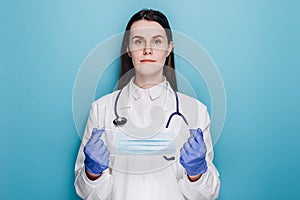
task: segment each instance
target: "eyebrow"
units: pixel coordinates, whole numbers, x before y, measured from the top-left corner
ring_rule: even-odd
[[[138,35],[131,38],[133,39],[138,38],[143,39],[145,37],[139,36]],[[161,35],[156,35],[151,38],[157,38],[158,37],[165,38]]]

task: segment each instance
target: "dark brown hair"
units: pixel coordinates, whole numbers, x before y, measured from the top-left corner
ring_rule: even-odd
[[[121,65],[118,85],[117,89],[121,89],[128,84],[128,83],[133,76],[135,72],[132,60],[127,53],[127,48],[129,44],[130,29],[133,23],[140,20],[145,20],[154,21],[160,24],[164,29],[166,33],[168,40],[168,45],[173,39],[171,29],[168,21],[165,15],[158,11],[150,9],[143,9],[132,16],[127,25],[124,33],[123,38],[121,49]],[[177,85],[175,71],[174,54],[172,49],[169,55],[166,59],[164,66],[163,73],[167,80],[170,84],[173,89],[177,91]],[[126,75],[123,77],[124,73]]]

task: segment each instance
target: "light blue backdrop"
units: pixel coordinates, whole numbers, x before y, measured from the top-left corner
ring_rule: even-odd
[[[20,1],[2,1],[0,3],[0,106],[0,199],[35,199],[54,200],[77,199],[73,185],[74,177],[73,172],[74,164],[80,140],[74,124],[72,112],[72,91],[77,71],[88,53],[98,44],[112,35],[123,31],[130,16],[142,8],[154,8],[163,11],[168,17],[173,29],[189,35],[206,49],[220,70],[226,90],[227,98],[227,114],[224,129],[215,148],[215,163],[220,172],[221,184],[220,199],[299,199],[300,158],[299,154],[300,138],[299,130],[300,100],[300,58],[299,54],[300,16],[297,12],[300,5],[297,1],[244,1],[170,1],[107,1],[103,4],[101,0],[83,1],[40,1],[36,0]],[[205,86],[200,88],[203,95],[201,99],[211,109],[209,95]],[[97,90],[98,97],[112,90],[106,86],[102,91]],[[180,65],[185,62],[177,60]]]

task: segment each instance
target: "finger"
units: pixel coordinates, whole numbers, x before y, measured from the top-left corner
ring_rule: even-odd
[[[189,129],[190,133],[190,136],[195,137],[196,133],[197,130],[195,129]]]
[[[192,160],[194,156],[191,157],[191,153],[186,149],[183,147],[180,152],[180,161],[184,163],[190,162],[191,158]]]
[[[106,146],[104,145],[100,147],[99,149],[99,153],[102,157],[106,151],[108,151]]]
[[[185,151],[183,147],[180,149],[180,156],[183,156],[185,153]]]
[[[107,164],[109,162],[109,158],[110,154],[109,151],[107,151],[103,154],[103,158],[107,161]]]
[[[180,150],[180,161],[182,162],[183,161],[184,163],[185,159],[184,159],[186,156],[186,152],[184,148],[182,147]]]
[[[183,145],[183,146],[180,150],[180,152],[181,156],[185,157],[188,153],[185,147],[185,145]]]
[[[98,149],[102,147],[103,145],[104,147],[104,141],[100,138],[94,143],[89,145],[94,146],[96,147],[94,148],[98,148]]]
[[[196,142],[200,144],[200,143],[204,142],[203,135],[203,133],[201,129],[199,127],[196,131],[195,129],[190,129],[191,134],[192,134],[195,139]]]
[[[186,152],[192,151],[191,150],[192,148],[191,147],[189,143],[190,142],[186,142],[183,146],[183,147],[185,151]]]
[[[89,143],[90,143],[92,144],[97,142],[100,138],[104,132],[106,130],[102,129],[98,130],[97,128],[93,128],[92,133],[92,135],[89,141]]]
[[[188,138],[188,142],[190,146],[190,148],[194,151],[195,151],[201,147],[199,147],[199,143],[197,143],[196,139],[194,137],[190,137]]]

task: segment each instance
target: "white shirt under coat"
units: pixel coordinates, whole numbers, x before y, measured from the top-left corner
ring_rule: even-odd
[[[197,182],[190,182],[183,167],[178,160],[171,165],[160,170],[150,173],[142,173],[136,174],[121,172],[116,170],[108,169],[104,171],[101,177],[94,181],[89,180],[85,173],[84,161],[85,157],[83,150],[84,146],[91,136],[92,130],[94,128],[112,130],[116,128],[112,121],[116,118],[114,112],[115,100],[119,90],[112,93],[102,97],[94,102],[91,107],[89,116],[78,154],[75,166],[75,181],[74,183],[77,193],[81,198],[91,200],[185,200],[215,199],[219,196],[220,183],[219,174],[213,163],[213,150],[210,132],[210,120],[206,106],[197,100],[184,94],[178,93],[180,111],[186,118],[191,128],[202,128],[207,151],[206,161],[208,165],[208,169]],[[176,102],[174,93],[167,81],[161,83],[148,89],[142,89],[135,85],[132,78],[128,85],[124,87],[120,96],[117,107],[118,116],[125,116],[129,121],[123,126],[131,126],[133,121],[135,126],[141,128],[151,126],[153,118],[151,111],[154,105],[164,108],[165,116],[162,124],[164,127],[171,113],[176,112]],[[171,120],[170,127],[179,128],[185,125],[180,117],[176,116]],[[105,143],[108,139],[103,133],[102,137]]]

